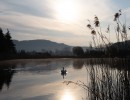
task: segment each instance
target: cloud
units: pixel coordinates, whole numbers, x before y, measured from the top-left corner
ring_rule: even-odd
[[[10,0],[3,0],[2,2],[1,0],[1,5],[5,7],[1,7],[4,9],[2,9],[4,13],[5,12],[12,11],[20,13],[33,15],[35,16],[39,16],[47,18],[51,18],[53,17],[52,15],[53,13],[51,9],[48,5],[49,2],[46,0],[30,0],[32,1],[28,0],[21,0],[23,1],[14,0],[8,1]]]
[[[0,24],[3,29],[9,28],[12,34],[12,38],[21,40],[26,39],[51,39],[52,41],[63,42],[67,44],[74,45],[88,45],[91,40],[91,36],[90,31],[86,28],[87,20],[89,18],[92,22],[95,15],[97,15],[102,23],[101,24],[104,31],[107,26],[107,25],[112,23],[113,26],[113,17],[114,13],[120,9],[119,6],[120,8],[118,1],[115,2],[110,0],[93,0],[95,1],[89,0],[73,0],[73,3],[77,6],[76,11],[78,8],[78,19],[73,22],[65,22],[60,20],[55,17],[57,13],[56,12],[56,7],[59,1],[59,0],[51,1],[53,0],[24,0],[20,1],[16,0],[1,0],[0,3]],[[123,7],[128,7],[128,5],[125,6],[125,3]],[[129,15],[127,17],[129,20]]]
[[[22,99],[25,100],[50,100],[54,99],[55,95],[54,94],[50,94],[48,95],[42,95],[33,97],[33,96],[28,98]]]

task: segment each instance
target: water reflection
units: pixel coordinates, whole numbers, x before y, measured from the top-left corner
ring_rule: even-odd
[[[85,66],[88,74],[87,76],[89,77],[88,84],[85,84],[85,83],[81,81],[77,82],[69,81],[65,83],[69,84],[72,83],[79,86],[88,91],[86,92],[88,99],[89,100],[129,100],[130,98],[130,72],[129,68],[130,62],[129,64],[129,59],[87,59],[85,62]]]
[[[76,59],[78,60],[73,60],[73,68],[78,69],[82,69],[82,68],[84,64],[84,60],[82,60]]]
[[[73,95],[72,94],[69,90],[65,90],[60,100],[75,100]]]
[[[0,91],[2,91],[2,88],[6,85],[8,89],[9,87],[11,82],[14,74],[15,73],[17,72],[13,69],[15,69],[15,66],[0,66]]]
[[[40,60],[34,61],[36,60],[27,61],[23,63],[18,62],[14,64],[5,64],[0,66],[0,90],[4,90],[5,86],[9,87],[10,86],[9,90],[0,92],[0,99],[5,100],[18,100],[20,96],[22,100],[37,100],[35,99],[42,100],[78,100],[82,99],[80,97],[86,98],[83,96],[78,96],[84,92],[80,87],[84,88],[85,90],[85,95],[87,99],[83,99],[86,100],[130,100],[130,72],[129,67],[130,65],[129,60],[123,59],[55,59],[49,59],[47,60]],[[72,90],[64,88],[65,84],[61,84],[64,80],[74,84],[78,85],[80,89],[76,89],[77,87],[70,86]],[[59,72],[63,67],[69,71],[69,73],[66,78],[66,79],[60,79],[62,74],[64,78],[64,77],[66,73],[63,73],[59,74]],[[11,85],[9,84],[12,83]]]
[[[68,75],[67,74],[67,70],[63,67],[62,71],[61,69],[61,74],[63,77],[64,80],[64,76]]]
[[[99,66],[91,66],[91,67],[88,72],[89,72],[90,78],[89,86],[88,87],[89,93],[88,97],[89,95],[89,100],[99,100],[97,99],[106,100],[129,100],[130,98],[130,82],[129,71],[125,70],[119,70],[110,68],[105,66],[101,68],[101,66],[99,69]]]

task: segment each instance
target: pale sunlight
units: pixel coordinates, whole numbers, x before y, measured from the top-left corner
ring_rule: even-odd
[[[66,90],[61,98],[61,100],[74,100],[74,97],[70,91]]]
[[[79,11],[77,4],[74,0],[58,0],[56,4],[56,8],[55,6],[56,10],[56,14],[57,12],[56,17],[57,19],[63,22],[72,22],[77,20],[78,19]]]

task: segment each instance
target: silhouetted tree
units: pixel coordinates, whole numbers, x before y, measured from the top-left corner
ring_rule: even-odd
[[[4,34],[2,28],[0,28],[0,59],[6,59],[12,57],[12,55],[14,55],[16,51],[15,49],[15,45],[14,45],[12,40],[11,37],[9,30],[7,28],[7,32],[8,33]]]
[[[5,39],[2,29],[0,27],[0,54],[2,54],[5,50]]]
[[[73,50],[73,54],[77,56],[83,56],[84,54],[84,52],[82,48],[80,47],[74,47]]]
[[[11,38],[11,36],[9,30],[7,28],[7,33],[5,34],[6,44],[6,48],[7,50],[6,51],[10,54],[14,54],[16,52],[14,43],[13,42]]]

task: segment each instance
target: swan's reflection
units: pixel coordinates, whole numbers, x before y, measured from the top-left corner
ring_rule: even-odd
[[[68,75],[67,74],[67,70],[64,69],[64,66],[62,70],[61,69],[61,74],[63,77],[64,80],[64,76]]]

